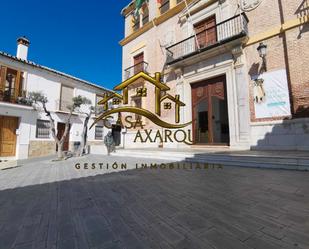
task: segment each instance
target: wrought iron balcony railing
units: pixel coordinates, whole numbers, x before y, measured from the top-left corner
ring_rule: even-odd
[[[167,64],[172,64],[187,58],[198,53],[205,51],[214,47],[219,46],[233,40],[243,37],[247,36],[248,32],[248,26],[247,28],[248,20],[246,14],[240,14],[228,19],[202,31],[166,48],[167,52]]]
[[[15,94],[15,89],[7,89],[3,91],[1,89],[0,92],[0,102],[4,102],[23,105],[30,106],[32,106],[33,102],[27,95],[27,93],[26,91],[22,91],[16,95]]]
[[[136,64],[124,70],[125,72],[125,79],[127,79],[138,73],[144,71],[142,72],[147,72],[148,64],[148,63],[143,61],[141,62]]]

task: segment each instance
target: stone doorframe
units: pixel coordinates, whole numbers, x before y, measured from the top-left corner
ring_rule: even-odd
[[[243,61],[242,49],[239,53],[235,53],[231,59],[226,60],[218,65],[206,69],[199,72],[189,73],[186,74],[185,70],[181,69],[176,69],[175,72],[177,81],[176,88],[177,93],[186,105],[181,114],[182,119],[181,122],[187,122],[192,121],[191,84],[193,84],[204,80],[225,74],[226,78],[227,101],[228,105],[230,140],[230,148],[235,149],[250,149],[250,116],[248,79],[247,81],[246,70]]]

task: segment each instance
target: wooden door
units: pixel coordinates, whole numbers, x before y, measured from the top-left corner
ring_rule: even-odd
[[[134,74],[136,74],[144,70],[143,66],[144,66],[142,62],[144,61],[144,53],[141,53],[137,55],[134,58]]]
[[[18,118],[16,117],[0,116],[0,156],[5,157],[15,156],[16,150],[16,138],[17,138],[16,134],[16,130],[18,127]]]
[[[57,138],[60,140],[62,137],[64,133],[65,129],[65,123],[57,123]],[[63,151],[68,151],[69,149],[69,133],[71,132],[68,132],[68,134],[63,144]],[[58,152],[58,147],[56,149]]]
[[[195,25],[194,26],[195,31],[197,35],[197,40],[200,48],[203,48],[215,43],[217,41],[216,22],[215,15],[214,15],[202,21]]]
[[[192,84],[192,110],[193,130],[194,144],[229,144],[229,134],[228,111],[227,107],[226,84],[225,76],[220,76],[215,78],[209,79],[198,83]]]

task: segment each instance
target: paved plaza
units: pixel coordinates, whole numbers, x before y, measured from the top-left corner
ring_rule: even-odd
[[[133,248],[163,248],[244,249],[309,248],[309,172],[232,167],[201,169],[197,168],[177,169],[134,169],[136,163],[167,163],[163,161],[118,157],[88,156],[81,158],[73,158],[63,162],[53,162],[49,159],[36,160],[20,162],[18,167],[0,171],[0,249],[42,249],[46,248],[53,249],[59,248],[76,249]],[[114,162],[127,164],[127,170],[118,168],[118,173],[111,169]],[[82,169],[74,168],[78,162]],[[91,169],[94,162],[96,169]]]

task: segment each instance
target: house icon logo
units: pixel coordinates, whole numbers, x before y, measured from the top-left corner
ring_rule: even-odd
[[[167,85],[161,82],[161,73],[157,72],[155,73],[154,77],[144,72],[139,72],[139,73],[126,80],[120,84],[114,87],[114,91],[122,91],[122,94],[117,93],[117,92],[106,94],[101,101],[98,102],[98,105],[103,105],[104,112],[96,117],[94,122],[91,127],[101,120],[105,120],[113,114],[117,113],[119,114],[124,112],[137,114],[147,118],[155,124],[163,128],[170,129],[180,129],[185,127],[191,124],[191,122],[180,124],[180,109],[186,105],[180,100],[180,96],[178,95],[173,96],[167,93],[170,89]],[[154,86],[154,91],[155,111],[153,112],[143,108],[128,105],[129,101],[129,86],[135,83],[141,79],[150,83]],[[175,113],[175,123],[165,122],[161,117],[161,111],[163,100],[164,102],[163,108],[166,110],[170,110],[174,105]],[[143,87],[136,89],[136,97],[145,98],[154,93],[149,93],[147,88]],[[113,106],[114,105],[120,105],[116,108],[109,108],[111,102]],[[170,102],[165,102],[167,100]]]

